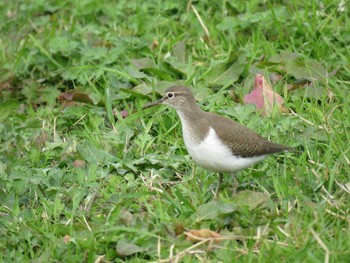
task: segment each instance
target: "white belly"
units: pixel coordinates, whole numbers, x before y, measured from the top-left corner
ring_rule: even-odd
[[[245,158],[237,156],[232,155],[230,149],[221,142],[216,134],[214,129],[210,127],[209,133],[205,140],[198,144],[189,136],[189,132],[187,128],[183,126],[183,134],[186,147],[190,155],[197,164],[206,169],[216,172],[225,172],[232,173],[246,168],[261,160],[265,159],[268,156],[264,155],[262,156]]]

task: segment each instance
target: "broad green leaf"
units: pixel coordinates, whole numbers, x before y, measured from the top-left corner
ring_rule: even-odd
[[[312,85],[308,86],[304,85],[303,89],[294,90],[293,95],[299,95],[300,97],[309,98],[320,100],[326,96],[327,96],[327,89],[325,86],[321,85],[316,85],[318,86]]]
[[[184,75],[185,73],[181,70],[178,69],[171,64],[167,62],[160,62],[157,66],[154,61],[149,58],[142,58],[140,59],[131,59],[131,63],[135,66],[136,69],[141,70],[146,73],[149,73],[157,77],[162,80],[172,81],[172,80],[180,77]]]
[[[199,206],[196,212],[197,220],[198,221],[213,219],[217,219],[220,215],[227,214],[231,213],[237,210],[237,206],[235,203],[223,201],[215,201],[215,200],[208,203]]]
[[[148,79],[148,76],[142,72],[137,70],[136,70],[130,66],[126,67],[125,69],[130,76],[136,79],[142,78],[147,79]]]
[[[234,63],[221,63],[213,67],[211,71],[208,73],[207,78],[208,83],[213,86],[222,86],[226,87],[232,84],[236,81],[237,81],[244,69],[245,60],[245,56],[241,55]]]
[[[292,75],[297,79],[306,79],[312,81],[317,80],[328,77],[327,71],[319,62],[313,61],[306,61],[288,60],[286,64],[285,69],[288,74]]]
[[[117,158],[109,153],[103,150],[98,148],[91,143],[89,142],[85,142],[87,143],[77,145],[77,149],[78,151],[87,162],[91,163],[95,163],[102,164],[102,165],[107,164],[111,162],[116,162]]]
[[[169,74],[174,78],[183,78],[186,74],[186,70],[185,72],[183,68],[182,70],[177,69],[178,65],[180,67],[181,64],[183,65],[181,66],[186,68],[186,66],[182,63],[178,63],[161,62],[159,68],[163,71]],[[175,66],[172,65],[174,64]]]
[[[115,125],[114,133],[115,132],[113,135],[115,141],[121,144],[124,144],[128,142],[134,134],[134,130],[128,126],[119,122]]]
[[[144,83],[142,83],[134,87],[131,91],[135,93],[141,95],[139,94],[146,95],[151,94],[153,90],[151,85]]]
[[[88,94],[87,93],[75,90],[69,90],[67,91],[62,93],[58,96],[58,100],[63,101],[73,101],[86,103],[96,105],[100,103],[102,103],[103,104],[99,97],[100,96],[96,96],[97,94],[94,93]],[[96,95],[94,96],[93,96],[94,94]]]
[[[297,53],[284,51],[270,58],[267,62],[281,64],[281,70],[293,76],[297,79],[306,79],[311,81],[318,80],[324,78],[330,77],[327,71],[322,65],[322,64],[316,61],[310,59],[306,60],[301,58]]]
[[[235,194],[232,201],[235,204],[239,207],[248,207],[250,211],[251,210],[268,203],[270,200],[268,194],[262,192],[258,192],[247,190],[246,191],[242,191]]]
[[[169,61],[167,62],[173,70],[183,78],[189,74],[186,73],[188,73],[187,71],[188,69],[188,65],[184,63],[176,61]]]
[[[135,68],[139,70],[147,68],[157,68],[157,67],[155,63],[152,59],[148,58],[143,58],[139,59],[131,59],[131,63],[135,66]]]
[[[98,60],[101,61],[108,55],[108,50],[104,47],[84,47],[81,51],[82,59],[81,57],[82,64],[84,64],[88,62],[94,62]]]
[[[19,106],[19,105],[18,101],[14,99],[10,99],[12,100],[8,100],[2,103],[0,103],[0,121],[2,122],[9,118],[11,116],[12,116],[16,109],[17,110]]]
[[[298,58],[298,54],[294,52],[285,51],[281,51],[280,53],[276,55],[271,57],[268,61],[274,63],[285,63],[289,60],[296,60]]]
[[[179,80],[175,81],[160,81],[155,84],[153,89],[152,85],[145,83],[140,84],[131,89],[120,89],[127,93],[129,93],[139,97],[143,97],[148,95],[152,95],[153,91],[153,90],[158,94],[163,95],[163,94],[167,88],[174,86],[178,86],[185,85],[185,81],[183,80]]]
[[[186,54],[186,44],[182,41],[181,41],[177,43],[173,46],[173,54],[176,58],[178,62],[185,62]]]
[[[157,68],[147,68],[143,69],[145,73],[150,73],[155,76],[162,80],[171,81],[173,80],[173,77],[168,73],[164,71]]]
[[[196,220],[197,222],[205,220],[214,219],[216,219],[217,218],[219,214],[218,207],[218,201],[212,201],[205,204],[199,206],[196,212]]]
[[[66,56],[70,54],[77,49],[80,44],[79,42],[72,40],[70,39],[72,38],[64,37],[57,37],[50,39],[48,46],[51,53],[55,53],[60,52],[64,55]]]
[[[162,95],[164,94],[165,90],[173,86],[178,86],[185,85],[185,81],[183,80],[167,81],[165,80],[163,81],[164,80],[157,82],[155,86],[155,91],[160,93]]]

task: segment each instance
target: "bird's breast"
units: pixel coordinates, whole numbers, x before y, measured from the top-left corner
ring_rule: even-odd
[[[193,135],[193,130],[187,125],[183,123],[183,136],[186,147],[190,155],[197,164],[202,167],[208,170],[216,172],[225,172],[232,173],[246,168],[261,160],[265,159],[266,155],[253,157],[246,158],[239,156],[234,155],[228,146],[223,143],[217,135],[214,129],[211,126],[207,135],[202,141],[199,141],[197,137]]]

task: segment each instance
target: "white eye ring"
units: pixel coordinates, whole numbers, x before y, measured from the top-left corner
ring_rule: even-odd
[[[176,95],[172,92],[168,92],[167,94],[167,98],[171,99]]]

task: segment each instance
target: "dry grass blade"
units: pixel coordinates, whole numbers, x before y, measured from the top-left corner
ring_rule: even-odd
[[[310,231],[311,233],[314,237],[317,242],[325,252],[325,257],[324,261],[325,263],[329,263],[329,260],[330,252],[328,248],[313,228],[310,228]]]
[[[191,5],[191,7],[195,14],[198,20],[206,35],[208,39],[210,39],[210,35],[209,31],[207,27],[203,21],[201,17],[196,9],[194,5]]]

